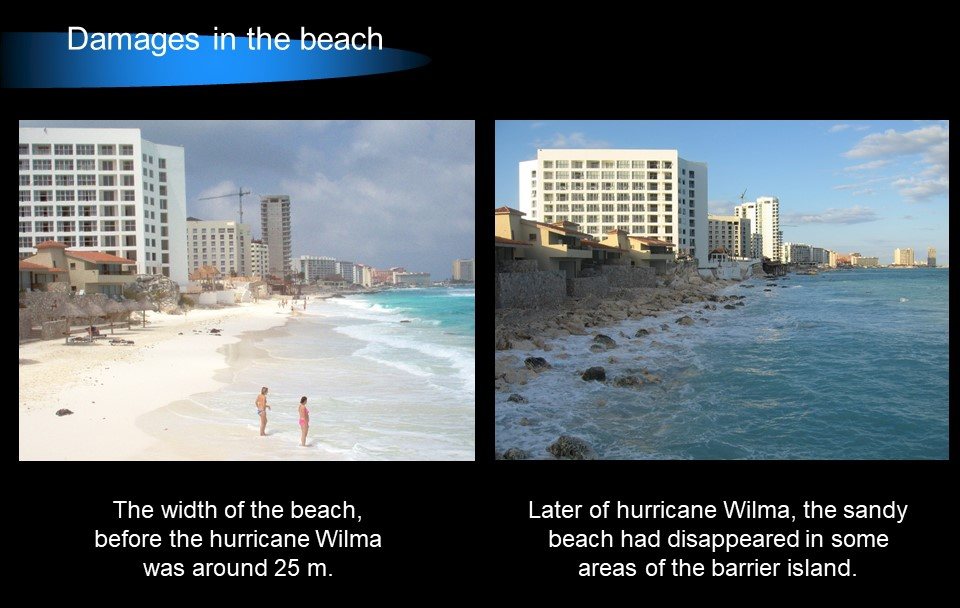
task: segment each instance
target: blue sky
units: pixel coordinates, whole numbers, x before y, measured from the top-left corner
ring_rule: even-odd
[[[427,271],[437,280],[451,277],[453,259],[474,257],[475,219],[475,134],[474,121],[171,121],[153,120],[35,121],[20,121],[20,126],[141,128],[142,137],[155,142],[185,147],[187,214],[209,220],[237,219],[237,197],[202,201],[198,199],[237,191],[240,185],[254,194],[244,198],[244,222],[250,224],[255,238],[260,236],[259,194],[290,194],[291,200],[293,255],[323,255],[380,267],[403,266],[412,271]]]
[[[764,195],[779,196],[783,240],[830,248],[844,254],[853,251],[880,258],[880,263],[891,263],[895,247],[913,247],[916,256],[925,258],[927,247],[936,246],[939,265],[949,263],[948,205],[949,193],[949,123],[945,121],[498,121],[496,125],[496,205],[518,206],[518,162],[535,158],[537,148],[675,148],[688,160],[709,163],[709,208],[711,213],[730,213],[745,188],[745,201]]]

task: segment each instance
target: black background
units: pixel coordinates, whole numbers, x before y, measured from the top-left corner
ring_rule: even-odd
[[[582,589],[635,592],[657,587],[678,600],[734,591],[773,601],[772,590],[789,590],[789,597],[826,597],[824,591],[856,592],[861,599],[885,598],[892,588],[920,586],[926,594],[946,589],[953,563],[956,472],[952,462],[696,462],[510,463],[493,461],[493,412],[488,385],[477,400],[477,463],[18,463],[7,504],[14,536],[15,583],[35,590],[46,602],[87,597],[117,602],[178,597],[189,585],[220,599],[347,599],[408,598],[435,601],[508,601],[513,591],[545,600]],[[259,24],[270,31],[353,31],[372,25],[384,35],[385,45],[430,55],[432,64],[414,71],[362,78],[260,85],[76,91],[2,90],[3,107],[16,119],[300,119],[441,118],[477,120],[477,335],[477,376],[487,382],[492,366],[492,293],[483,241],[492,229],[494,119],[563,119],[946,118],[954,103],[948,92],[947,36],[930,18],[897,15],[895,24],[858,16],[848,21],[808,6],[767,15],[722,8],[597,6],[595,11],[544,7],[525,15],[515,7],[503,15],[474,5],[440,13],[410,6],[349,16],[324,10],[292,18],[244,17],[240,9],[205,18],[190,7],[127,23],[92,16],[45,23],[47,32],[81,24],[91,31],[237,31]],[[528,501],[590,504],[607,499],[634,502],[718,502],[730,498],[799,505],[808,498],[823,503],[909,503],[906,524],[833,522],[827,529],[889,531],[893,540],[887,550],[852,552],[856,579],[579,579],[575,575],[579,561],[645,561],[648,556],[545,551],[545,530],[572,531],[577,524],[526,521]],[[285,504],[290,500],[316,504],[351,499],[365,516],[357,531],[381,531],[385,549],[329,553],[280,551],[219,556],[222,560],[284,557],[327,562],[333,577],[326,579],[149,579],[141,575],[144,553],[92,549],[93,529],[167,531],[169,523],[118,522],[111,500],[125,499],[152,504],[196,498],[220,502],[260,499]],[[213,527],[273,530],[268,523],[217,521]],[[190,561],[213,556],[190,552],[148,558]],[[639,78],[628,77],[611,56],[636,67]],[[673,521],[662,527],[697,529],[697,522]],[[610,83],[583,95],[580,83]],[[703,525],[706,531],[723,529],[717,522]],[[320,595],[283,595],[287,589]],[[826,553],[811,558],[834,559],[840,554]],[[751,531],[746,520],[736,530]],[[630,529],[650,529],[641,521]]]

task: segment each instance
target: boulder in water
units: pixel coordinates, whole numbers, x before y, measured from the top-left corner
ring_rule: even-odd
[[[526,368],[538,373],[552,367],[543,357],[529,357],[525,359],[524,364]]]
[[[678,324],[686,326],[693,325],[695,322],[689,315],[685,315],[674,321]]]
[[[581,376],[584,381],[604,381],[606,378],[605,368],[598,366],[587,369]]]
[[[528,399],[525,397],[517,393],[513,393],[508,397],[507,401],[517,403],[528,403]]]
[[[559,459],[578,460],[597,460],[597,455],[588,443],[580,438],[573,436],[565,435],[561,435],[558,439],[547,447],[547,451],[555,457]]]
[[[604,349],[611,349],[617,346],[616,342],[608,336],[603,334],[599,334],[594,337],[593,341],[595,345],[599,345]]]

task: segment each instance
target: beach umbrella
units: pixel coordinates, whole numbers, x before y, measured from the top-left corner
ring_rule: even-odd
[[[92,301],[88,300],[81,305],[81,307],[89,318],[92,326],[96,318],[105,317],[106,313],[101,306]]]
[[[114,334],[114,320],[119,318],[119,314],[126,312],[126,308],[118,302],[110,299],[104,307],[105,312],[109,315],[110,320],[111,334]]]
[[[66,337],[65,339],[69,339],[70,328],[71,324],[71,319],[77,319],[85,316],[85,312],[76,304],[72,302],[67,302],[62,307],[62,313],[65,317],[67,326]]]
[[[129,313],[135,312],[141,310],[140,304],[135,300],[127,300],[123,303],[128,313],[127,321],[128,323],[128,329],[130,329],[131,323]]]

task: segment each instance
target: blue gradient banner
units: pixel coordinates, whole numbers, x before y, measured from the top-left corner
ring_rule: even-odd
[[[2,37],[0,85],[4,88],[80,88],[212,85],[277,82],[353,77],[401,71],[421,67],[430,62],[429,57],[415,52],[385,48],[381,50],[299,50],[299,40],[292,40],[289,50],[248,50],[245,39],[238,36],[236,50],[214,50],[213,36],[199,36],[200,46],[197,50],[169,51],[159,58],[147,50],[68,50],[68,33],[7,33]]]

